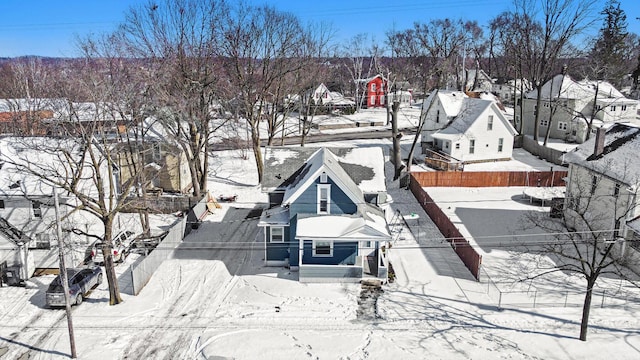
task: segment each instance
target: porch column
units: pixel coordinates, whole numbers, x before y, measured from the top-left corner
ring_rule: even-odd
[[[301,267],[302,263],[303,256],[304,252],[304,241],[303,239],[299,239],[299,268]]]

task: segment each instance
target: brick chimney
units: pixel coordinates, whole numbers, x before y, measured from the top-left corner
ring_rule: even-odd
[[[596,157],[602,154],[604,150],[605,139],[606,129],[602,127],[601,127],[597,129],[595,141],[594,151],[593,156]]]

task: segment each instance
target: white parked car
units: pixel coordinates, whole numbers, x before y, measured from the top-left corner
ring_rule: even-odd
[[[128,254],[131,243],[134,238],[134,232],[130,231],[123,231],[114,237],[113,240],[112,254],[114,262],[123,262]],[[96,264],[104,264],[103,246],[105,245],[102,240],[98,240],[92,245],[91,256],[91,260]]]

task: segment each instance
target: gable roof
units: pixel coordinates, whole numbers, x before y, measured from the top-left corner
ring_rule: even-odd
[[[594,155],[596,137],[594,136],[579,146],[571,152],[565,155],[565,161],[585,167],[597,173],[606,174],[606,175],[630,186],[634,186],[640,182],[640,158],[638,155],[640,152],[640,128],[620,123],[615,123],[605,132],[604,149],[600,155]]]
[[[353,148],[327,148],[336,158],[340,167],[344,170],[348,177],[365,193],[375,193],[386,192],[384,165],[384,155],[381,147],[357,147]],[[284,191],[299,176],[308,160],[319,149],[311,147],[267,147],[264,151],[264,175],[262,181],[262,192],[269,192],[277,190]]]
[[[453,140],[457,140],[466,134],[475,121],[488,109],[493,109],[498,121],[502,122],[511,134],[515,135],[517,132],[502,113],[494,101],[490,100],[474,98],[465,98],[462,105],[460,113],[444,128],[431,135],[435,138],[441,138]]]
[[[458,115],[461,109],[464,99],[468,97],[465,93],[461,91],[443,90],[438,90],[436,95],[436,91],[433,91],[429,96],[423,103],[422,107],[423,111],[427,110],[431,102],[435,101],[437,99],[440,103],[447,117],[453,117]]]
[[[355,204],[362,202],[364,198],[363,193],[339,164],[337,158],[327,148],[320,148],[309,158],[302,169],[285,190],[285,194],[282,202],[283,206],[293,203],[324,171],[330,177]]]
[[[594,99],[597,90],[598,100],[602,100],[633,101],[628,99],[609,82],[598,80],[591,80],[575,81],[568,75],[558,74],[544,84],[541,89],[542,99]],[[537,90],[533,89],[525,94],[528,99],[533,99],[537,98]]]

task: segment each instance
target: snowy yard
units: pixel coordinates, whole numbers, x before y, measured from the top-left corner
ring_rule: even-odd
[[[420,219],[408,221],[412,229],[393,227],[396,240],[390,254],[397,280],[385,286],[376,303],[362,298],[359,284],[301,284],[289,269],[263,266],[264,249],[254,210],[265,206],[266,196],[260,192],[252,160],[242,160],[238,151],[218,152],[212,162],[209,187],[212,194],[239,195],[236,203],[225,203],[179,246],[172,259],[165,261],[138,296],[123,295],[124,303],[109,307],[106,283],[98,287],[82,305],[72,310],[79,358],[86,359],[403,359],[576,359],[595,358],[637,359],[640,355],[640,320],[636,317],[640,307],[634,303],[613,307],[593,307],[588,343],[577,340],[581,309],[577,307],[506,307],[499,311],[483,283],[476,282],[408,191],[391,182],[389,192],[393,200],[387,215],[390,220],[398,208],[403,214],[416,213]],[[55,359],[68,358],[69,346],[64,310],[44,308],[44,292],[53,275],[33,278],[26,288],[0,288],[0,359]],[[494,201],[472,201],[475,193],[460,189],[442,189],[438,197],[456,204],[450,210],[469,226],[468,231],[493,236],[515,229],[514,218],[505,216],[533,206],[513,199],[522,189],[499,189]],[[485,257],[485,264],[500,281],[501,270],[512,267],[500,247],[480,245]],[[490,226],[481,226],[481,215],[491,214]],[[362,144],[390,147],[389,141],[369,142]]]

